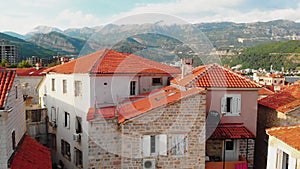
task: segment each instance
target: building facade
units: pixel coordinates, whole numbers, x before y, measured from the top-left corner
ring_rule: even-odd
[[[10,45],[3,43],[1,43],[0,46],[0,55],[1,61],[6,61],[10,64],[16,64],[20,61],[19,60],[20,55],[18,46],[14,45]]]

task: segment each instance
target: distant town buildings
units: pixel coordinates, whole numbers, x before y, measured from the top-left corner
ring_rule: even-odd
[[[0,45],[0,55],[1,61],[6,61],[10,64],[17,64],[19,60],[20,55],[19,48],[19,47],[15,45],[11,45],[7,44],[5,40],[2,40],[2,41]]]

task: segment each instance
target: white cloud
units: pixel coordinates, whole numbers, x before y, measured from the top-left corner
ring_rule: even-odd
[[[81,11],[73,11],[66,9],[60,13],[55,17],[53,25],[54,24],[63,29],[65,29],[73,27],[77,27],[92,26],[98,26],[102,24],[103,24],[103,20],[102,20],[95,16],[91,14],[86,14]]]

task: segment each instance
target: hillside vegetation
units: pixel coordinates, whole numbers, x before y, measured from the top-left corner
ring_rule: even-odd
[[[256,69],[261,68],[269,69],[272,64],[274,69],[279,70],[283,67],[287,70],[290,69],[295,69],[300,66],[300,40],[289,40],[291,41],[277,42],[258,45],[254,47],[242,50],[242,53],[235,57],[231,58],[223,58],[223,62],[226,64],[230,64],[231,66],[239,64],[242,64],[243,68],[252,68]]]

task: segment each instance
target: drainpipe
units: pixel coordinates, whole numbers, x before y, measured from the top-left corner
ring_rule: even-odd
[[[248,139],[246,139],[247,146],[246,147],[246,160],[248,164]]]

